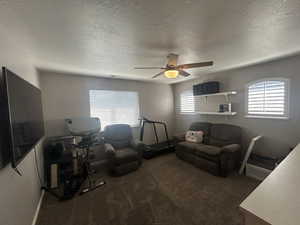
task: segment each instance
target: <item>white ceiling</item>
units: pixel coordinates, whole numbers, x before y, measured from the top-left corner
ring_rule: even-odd
[[[191,78],[207,73],[243,66],[293,54],[300,52],[300,0],[294,0],[0,0],[0,20],[1,36],[4,32],[12,37],[19,44],[25,45],[33,58],[37,68],[91,75],[108,76],[114,75],[120,78],[148,80],[160,70],[135,71],[132,67],[139,66],[164,66],[166,62],[166,55],[172,52],[180,55],[179,63],[188,63],[212,60],[216,63],[212,68],[191,69],[187,71],[193,74]],[[169,80],[162,77],[158,81],[165,82],[177,82],[183,79]]]

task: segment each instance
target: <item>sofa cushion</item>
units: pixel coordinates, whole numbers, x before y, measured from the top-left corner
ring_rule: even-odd
[[[200,143],[201,144],[197,143],[196,143],[184,141],[182,142],[180,142],[177,144],[178,148],[179,148],[185,151],[185,152],[194,153],[195,153],[195,150],[198,145],[203,145]]]
[[[220,147],[231,144],[240,144],[241,140],[241,128],[237,126],[226,124],[213,124],[211,127],[209,142],[210,145],[212,145]]]
[[[212,124],[207,122],[195,122],[193,123],[192,123],[189,129],[189,130],[196,131],[202,130],[205,133],[203,134],[209,135],[210,133],[210,128]]]
[[[214,146],[207,145],[203,144],[188,142],[180,142],[179,144],[178,142],[178,147],[183,151],[200,156],[201,155],[203,155],[203,153],[210,155],[216,155],[220,154],[221,150],[221,148]]]
[[[195,154],[198,155],[202,155],[202,153],[205,153],[209,155],[217,155],[221,153],[221,148],[219,147],[214,146],[210,145],[206,145],[202,144],[204,145],[199,145],[195,147]]]
[[[134,150],[130,148],[125,148],[121,149],[118,149],[115,154],[115,159],[116,163],[120,164],[127,163],[131,162],[135,160],[139,160],[139,156],[137,152]]]
[[[232,143],[231,141],[227,141],[213,138],[211,137],[209,140],[209,144],[213,146],[222,147],[228,145]]]

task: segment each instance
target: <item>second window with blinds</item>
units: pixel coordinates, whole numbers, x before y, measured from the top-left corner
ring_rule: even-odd
[[[124,91],[99,90],[98,90],[89,90],[90,106],[90,113],[91,117],[97,117],[101,120],[101,125],[102,131],[107,125],[116,124],[128,124],[133,127],[138,126],[139,122],[139,112],[140,114],[139,105],[139,99],[138,92]]]
[[[247,85],[247,94],[246,92],[247,100],[247,107],[246,109],[247,117],[264,118],[287,119],[289,115],[289,79],[273,78],[269,79],[265,79],[256,81],[251,83]]]
[[[195,105],[193,91],[191,90],[185,90],[187,91],[183,91],[180,95],[180,114],[191,114],[195,113]]]

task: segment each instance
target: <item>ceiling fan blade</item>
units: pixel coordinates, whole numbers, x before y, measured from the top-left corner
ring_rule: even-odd
[[[136,67],[133,69],[164,69],[166,68],[158,67]]]
[[[186,69],[193,68],[202,67],[211,66],[213,65],[213,61],[210,61],[206,62],[196,63],[186,64],[178,65],[177,68],[180,69]]]
[[[192,74],[190,74],[183,70],[180,70],[179,73],[179,75],[186,77],[190,76]]]
[[[163,71],[157,74],[152,77],[153,79],[164,74],[165,71]]]

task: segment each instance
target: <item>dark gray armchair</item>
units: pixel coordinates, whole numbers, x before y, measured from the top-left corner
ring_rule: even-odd
[[[118,124],[114,125],[106,126],[104,131],[105,151],[108,161],[108,167],[110,172],[114,175],[122,175],[130,172],[139,168],[142,163],[142,155],[144,147],[144,144],[133,139],[131,127],[126,124]]]

